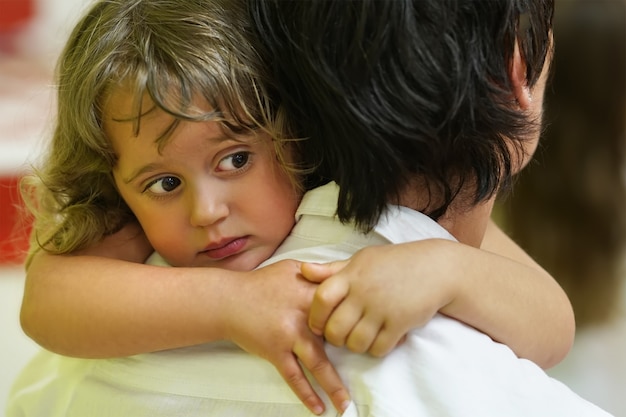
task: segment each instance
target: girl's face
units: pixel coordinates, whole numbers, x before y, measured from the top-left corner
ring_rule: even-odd
[[[294,216],[300,197],[289,178],[279,164],[269,137],[264,133],[240,135],[234,140],[233,135],[227,136],[217,122],[180,122],[160,151],[154,140],[162,135],[174,120],[171,116],[156,108],[141,117],[138,137],[133,134],[134,123],[129,120],[134,110],[132,94],[119,90],[112,95],[105,105],[103,116],[104,129],[119,158],[113,174],[120,193],[139,221],[154,249],[173,266],[211,266],[234,270],[251,270],[272,255],[294,225]],[[153,102],[144,99],[144,109],[149,109]]]

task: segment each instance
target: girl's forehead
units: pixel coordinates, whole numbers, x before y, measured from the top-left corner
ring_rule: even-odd
[[[211,120],[224,122],[228,125],[241,124],[249,127],[254,124],[243,103],[231,103],[218,97],[207,94],[198,87],[195,92],[189,93],[190,86],[165,86],[157,89],[139,81],[130,81],[126,80],[115,84],[106,89],[103,95],[103,113],[109,112],[109,116],[128,120],[135,119],[140,119],[156,109],[163,111],[180,120],[207,121]]]
[[[196,98],[188,103],[184,103],[175,92],[165,93],[159,92],[159,97],[161,101],[157,102],[152,98],[152,94],[145,88],[126,83],[109,89],[103,97],[102,114],[103,123],[114,122],[128,122],[136,125],[136,131],[143,125],[150,123],[156,119],[163,120],[167,119],[168,125],[178,120],[190,120],[208,118],[217,112],[206,100]]]
[[[203,97],[198,97],[188,104],[177,103],[177,97],[173,94],[170,102],[165,105],[156,103],[147,91],[142,92],[135,88],[126,86],[111,89],[105,98],[102,110],[102,122],[105,133],[110,139],[112,130],[119,132],[120,125],[125,125],[122,129],[127,133],[123,136],[150,138],[158,144],[161,149],[167,145],[171,135],[181,123],[216,123],[221,132],[220,136],[242,142],[251,142],[270,137],[266,134],[261,134],[258,129],[247,128],[242,130],[230,128],[236,124],[227,114],[223,115],[219,109],[214,109]]]
[[[158,110],[148,94],[139,94],[133,89],[120,87],[112,89],[104,96],[101,117],[103,130],[107,137],[114,142],[112,138],[117,138],[126,137],[130,138],[149,135],[154,135],[155,139],[159,137],[175,119],[171,117],[167,120],[167,114]]]
[[[154,103],[148,94],[135,87],[128,83],[123,83],[107,89],[103,95],[102,106],[103,119],[128,120],[140,117],[143,109],[148,109],[154,107]]]

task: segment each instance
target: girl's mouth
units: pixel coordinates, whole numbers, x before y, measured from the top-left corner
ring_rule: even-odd
[[[210,258],[217,260],[223,259],[230,256],[234,255],[240,252],[245,246],[247,242],[248,238],[247,236],[243,237],[237,238],[230,240],[224,241],[217,244],[209,246],[208,248],[201,252]]]

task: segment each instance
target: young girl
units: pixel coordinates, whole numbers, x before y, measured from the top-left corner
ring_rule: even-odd
[[[298,153],[301,142],[284,140],[291,132],[281,122],[280,111],[267,112],[265,75],[249,39],[247,17],[234,1],[177,1],[98,2],[76,27],[58,65],[59,88],[57,124],[49,152],[36,180],[34,212],[36,219],[22,310],[23,330],[45,348],[64,355],[97,358],[132,355],[226,339],[270,361],[308,407],[318,413],[323,405],[299,366],[307,368],[339,409],[344,408],[348,395],[325,355],[321,340],[305,325],[316,285],[301,279],[299,262],[285,261],[250,272],[279,246],[290,230],[299,199],[298,174],[307,171],[307,155]],[[561,359],[571,344],[573,325],[569,304],[554,281],[491,224],[483,246],[497,249],[498,255],[453,242],[416,242],[397,251],[367,252],[386,266],[392,262],[398,266],[384,281],[406,298],[407,292],[392,282],[414,284],[415,310],[406,311],[407,320],[377,344],[376,332],[367,340],[342,340],[319,322],[313,326],[339,345],[345,343],[353,350],[384,354],[410,329],[430,319],[438,310],[460,319],[509,345],[519,354],[547,367]],[[176,268],[167,269],[141,264],[154,249]],[[354,283],[365,286],[379,277],[367,271]],[[365,260],[356,256],[349,265],[358,265]],[[307,275],[319,280],[310,264]],[[394,305],[392,297],[380,310]]]

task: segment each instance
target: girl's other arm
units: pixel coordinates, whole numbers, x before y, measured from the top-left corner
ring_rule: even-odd
[[[471,325],[512,348],[518,356],[532,360],[544,368],[551,367],[564,358],[573,343],[574,319],[571,304],[562,289],[549,274],[538,265],[490,220],[481,249],[448,240],[432,239],[396,245],[366,248],[356,253],[350,260],[322,265],[303,264],[303,274],[316,282],[333,275],[319,286],[312,306],[309,324],[315,332],[326,336],[327,340],[336,345],[345,345],[353,351],[368,351],[377,356],[385,354],[394,347],[408,330],[424,325],[438,311]]]
[[[441,311],[470,324],[485,332],[497,341],[507,344],[521,357],[530,359],[546,369],[558,364],[571,349],[574,340],[575,328],[575,320],[572,306],[568,297],[557,281],[538,264],[490,219],[480,251],[467,246],[456,247],[460,252],[459,257],[465,262],[468,273],[465,280],[461,280],[457,299]]]

